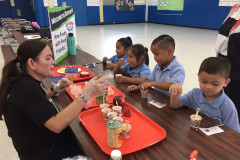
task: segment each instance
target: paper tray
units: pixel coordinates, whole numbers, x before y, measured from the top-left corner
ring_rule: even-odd
[[[77,78],[76,78],[71,81],[81,81],[91,79],[94,75],[93,73],[84,67],[80,65],[72,65],[68,66],[64,66],[58,67],[54,67],[53,72],[53,76],[57,76],[62,75],[60,76],[65,76],[67,75],[58,72],[58,69],[69,67],[76,67],[81,69],[82,70],[79,72],[77,74]],[[91,73],[90,74],[88,77],[80,77],[80,73],[81,72],[84,71]]]
[[[126,103],[125,107],[129,108],[131,112],[131,117],[127,117],[123,116],[121,117],[125,120],[129,120],[132,127],[130,131],[130,137],[126,139],[123,139],[123,145],[119,148],[117,149],[121,151],[122,155],[134,152],[143,149],[156,143],[162,140],[166,137],[166,131],[160,126],[147,117],[132,106],[131,105]],[[107,120],[104,120],[101,112],[100,107],[94,109],[84,111],[84,112],[80,113],[79,118],[82,123],[96,142],[102,150],[105,153],[110,155],[110,154],[113,149],[107,146]]]
[[[113,98],[118,95],[119,95],[125,98],[125,94],[120,91],[114,87],[110,84],[108,82],[108,86],[109,86],[114,90],[114,94],[110,96],[107,96],[107,101],[105,102],[109,104],[113,103]],[[91,100],[91,104],[89,108],[97,107],[101,105],[96,103],[96,98],[94,98]],[[75,96],[71,94],[71,92],[69,88],[67,89],[66,90],[68,94],[69,94],[73,101],[74,99],[75,101]],[[83,87],[84,89],[85,83],[86,82],[78,82],[80,83],[75,83],[76,85],[80,85],[82,89]]]

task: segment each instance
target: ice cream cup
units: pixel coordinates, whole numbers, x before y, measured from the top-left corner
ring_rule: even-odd
[[[122,122],[123,122],[123,118],[120,116],[112,118],[118,120]]]
[[[121,114],[122,108],[121,106],[113,106],[112,108],[115,113],[116,111],[118,115]]]
[[[190,116],[191,122],[191,127],[195,128],[199,128],[200,122],[201,124],[202,117],[198,115],[196,117],[196,114],[194,114]]]
[[[110,65],[111,61],[106,61],[107,67],[108,69],[109,67],[109,63]]]
[[[107,116],[109,120],[113,119],[115,116],[116,118],[118,114],[116,113],[118,112],[111,112],[107,113]]]
[[[109,108],[109,104],[103,103],[105,104],[101,104],[100,107],[101,109],[108,108]]]
[[[140,89],[141,93],[141,97],[143,98],[147,98],[148,90],[149,89],[141,89],[143,88]]]
[[[101,109],[103,117],[105,120],[108,120],[108,115],[107,114],[113,110],[110,108],[104,108],[102,109]]]
[[[129,138],[130,135],[131,125],[127,123],[123,123],[125,124],[122,124],[122,134],[123,138]]]

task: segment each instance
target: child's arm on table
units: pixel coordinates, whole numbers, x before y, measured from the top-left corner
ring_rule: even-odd
[[[115,78],[118,82],[126,82],[134,84],[139,84],[143,82],[147,79],[146,77],[138,78],[133,78],[125,76],[119,76]]]
[[[153,86],[156,88],[157,88],[168,91],[171,85],[173,85],[173,83],[169,82],[162,82],[152,81],[148,81],[150,82],[146,82],[142,84],[141,83],[142,87],[147,88],[149,88]]]
[[[179,95],[183,94],[182,93],[182,86],[179,84],[174,84],[172,85],[171,85],[169,89],[169,93],[171,93],[170,102],[170,107],[176,109],[182,107],[182,104],[180,100],[179,99]]]
[[[141,89],[143,84],[151,81],[146,78],[141,84],[137,85],[132,85],[128,86],[127,90],[130,91],[136,91]]]
[[[120,58],[117,64],[114,65],[113,72],[115,74],[119,73],[120,69],[120,68],[124,63],[124,59],[122,58]]]

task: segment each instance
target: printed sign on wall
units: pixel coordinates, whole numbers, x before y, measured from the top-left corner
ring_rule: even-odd
[[[172,10],[179,11],[183,11],[184,1],[185,0],[157,0],[157,10]]]
[[[115,0],[116,7],[116,11],[133,11],[134,9],[134,0]]]
[[[67,39],[68,33],[73,33],[73,34],[75,38],[75,44],[77,44],[76,34],[75,15],[73,9],[73,7],[55,7],[51,8],[48,8],[50,24],[52,41],[54,54],[55,61],[56,65],[58,63],[66,57],[68,56],[68,52]]]

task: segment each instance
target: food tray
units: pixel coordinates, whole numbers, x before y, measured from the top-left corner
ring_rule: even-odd
[[[113,98],[118,95],[119,95],[125,98],[125,94],[120,91],[114,87],[110,84],[108,82],[108,86],[109,86],[114,90],[114,94],[110,96],[107,96],[107,101],[105,102],[109,104],[113,103]],[[88,108],[92,108],[100,106],[101,105],[96,103],[96,98],[92,98],[91,101],[90,107]],[[74,95],[72,95],[70,90],[68,87],[66,90],[68,94],[69,94],[72,99],[73,100],[75,100],[76,99]],[[85,83],[86,82],[78,82],[80,83],[75,83],[75,85],[80,85],[82,89],[83,87],[84,89]]]
[[[94,75],[93,73],[84,67],[80,65],[72,65],[68,66],[64,66],[58,67],[54,67],[53,72],[53,76],[57,76],[61,75],[62,76],[66,76],[65,74],[61,73],[58,72],[59,69],[69,67],[78,67],[80,69],[78,73],[77,74],[77,78],[76,78],[71,81],[79,81],[91,79]],[[80,72],[83,72],[82,71],[88,72],[91,74],[87,77],[80,77]]]
[[[125,120],[129,120],[132,127],[130,131],[130,137],[126,139],[124,137],[123,141],[123,145],[119,148],[117,149],[121,151],[122,155],[134,152],[143,149],[152,145],[162,140],[166,137],[166,131],[160,126],[147,117],[132,106],[131,105],[126,103],[125,107],[129,108],[131,112],[131,117],[127,117],[123,116],[121,117]],[[100,107],[94,109],[84,111],[84,112],[80,113],[79,118],[82,123],[85,127],[89,133],[99,146],[102,150],[104,152],[109,155],[113,149],[107,146],[107,120],[104,120],[101,112]]]

